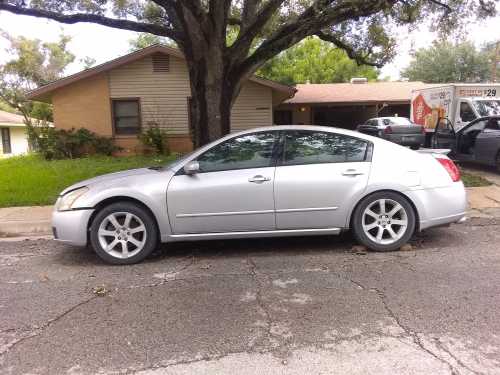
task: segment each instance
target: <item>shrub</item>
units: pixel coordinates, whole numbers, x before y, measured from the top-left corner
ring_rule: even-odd
[[[165,155],[169,154],[168,139],[166,131],[157,125],[154,125],[142,130],[139,136],[139,139],[143,144],[146,148],[151,149],[156,153],[161,155]]]
[[[46,125],[38,126],[27,126],[28,139],[32,148],[35,152],[40,153],[46,160],[70,158],[70,159],[90,154],[100,154],[109,156],[114,152],[122,149],[114,144],[111,138],[100,136],[84,128],[67,130],[53,128]]]

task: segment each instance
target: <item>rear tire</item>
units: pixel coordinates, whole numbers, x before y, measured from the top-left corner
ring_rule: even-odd
[[[353,213],[352,226],[355,238],[369,249],[383,252],[396,250],[409,241],[415,231],[416,221],[416,216],[413,208],[407,199],[396,193],[387,191],[388,192],[378,192],[364,198],[358,205]]]
[[[101,259],[108,263],[121,265],[138,263],[144,259],[156,248],[158,241],[158,231],[156,223],[151,214],[145,209],[139,205],[129,202],[118,202],[109,205],[100,210],[95,217],[90,228],[90,241],[94,250]]]
[[[420,148],[420,146],[414,145],[415,146],[411,146],[409,147],[413,150],[419,150]]]

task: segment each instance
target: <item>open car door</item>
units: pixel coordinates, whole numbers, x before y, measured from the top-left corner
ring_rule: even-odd
[[[432,144],[432,148],[437,149],[451,149],[451,154],[456,154],[457,136],[452,124],[450,120],[446,118],[441,118],[438,122],[433,137]]]

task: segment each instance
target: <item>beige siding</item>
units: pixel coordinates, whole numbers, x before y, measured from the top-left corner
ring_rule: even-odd
[[[190,95],[189,75],[185,61],[170,55],[170,72],[156,73],[152,72],[152,58],[150,56],[143,59],[115,69],[109,72],[110,98],[140,98],[143,127],[155,122],[161,127],[167,129],[170,134],[185,134],[189,133],[187,99]],[[234,105],[232,113],[232,130],[237,131],[260,126],[272,125],[272,89],[249,81],[244,85],[240,94]]]
[[[172,134],[188,134],[188,122],[187,99],[190,95],[190,88],[187,67],[183,60],[170,56],[170,67],[169,72],[153,73],[152,68],[152,56],[143,59],[115,69],[109,72],[110,98],[140,98],[143,127],[153,122],[166,129]]]
[[[247,82],[243,87],[233,106],[231,117],[231,123],[232,131],[238,131],[263,126],[268,126],[272,125],[272,89],[268,87],[252,82]]]

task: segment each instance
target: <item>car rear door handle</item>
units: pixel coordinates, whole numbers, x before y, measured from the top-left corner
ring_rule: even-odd
[[[265,177],[261,175],[256,175],[256,176],[249,178],[249,180],[247,181],[254,183],[261,183],[272,180],[268,177]]]
[[[342,173],[343,176],[355,176],[362,175],[365,173],[356,170],[354,169],[348,169],[343,172]]]

